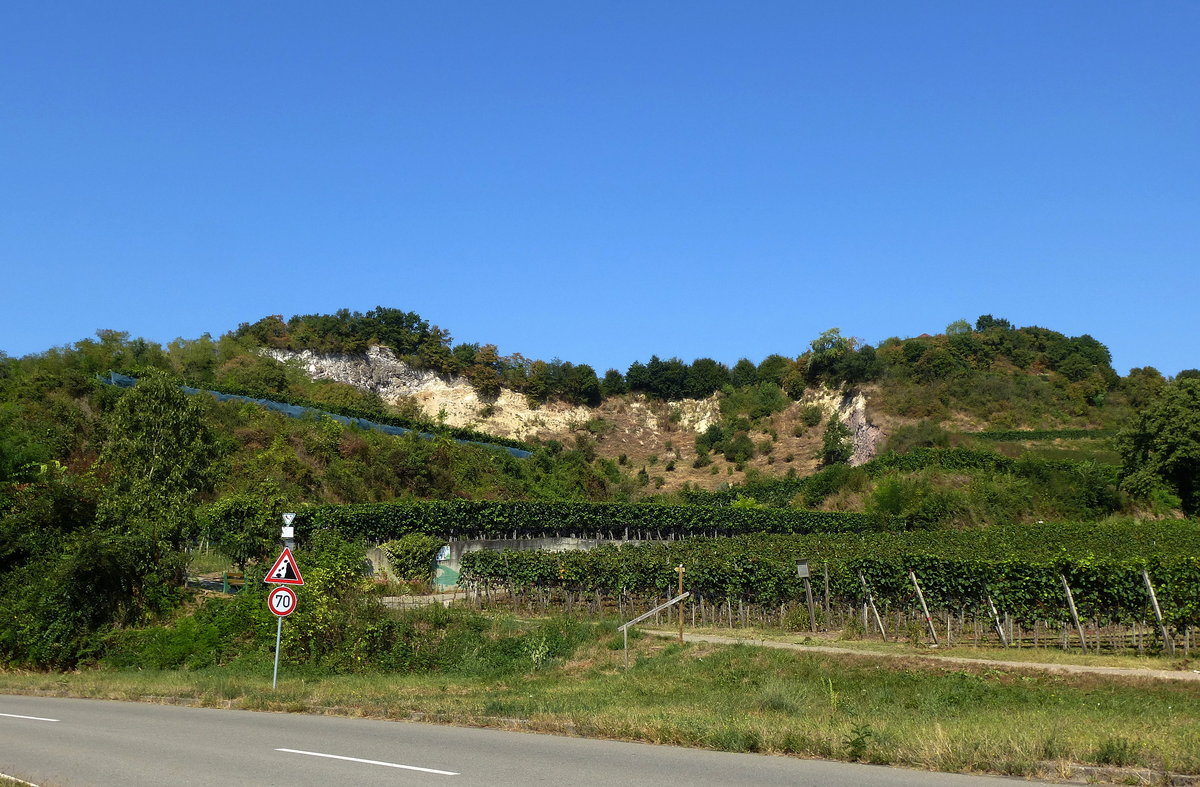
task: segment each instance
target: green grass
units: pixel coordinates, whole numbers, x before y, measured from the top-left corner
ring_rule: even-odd
[[[202,552],[198,551],[191,554],[188,565],[188,573],[194,575],[217,573],[234,571],[235,567],[227,557],[216,552]]]
[[[1127,765],[1183,773],[1200,773],[1200,684],[951,666],[910,659],[884,659],[868,654],[846,656],[778,651],[743,645],[675,644],[652,637],[631,640],[633,665],[622,670],[623,652],[607,627],[577,650],[571,660],[547,663],[537,670],[495,677],[435,673],[322,676],[284,665],[278,691],[271,691],[269,662],[191,672],[94,670],[69,673],[0,673],[0,691],[129,700],[181,701],[204,706],[436,721],[720,749],[850,759],[939,770],[1033,775],[1057,773],[1063,763]]]
[[[1006,443],[993,443],[979,442],[978,447],[993,450],[1012,459],[1023,457],[1048,460],[1063,460],[1079,462],[1090,461],[1100,464],[1121,466],[1122,458],[1109,437],[1098,439],[1078,439],[1040,440]]]

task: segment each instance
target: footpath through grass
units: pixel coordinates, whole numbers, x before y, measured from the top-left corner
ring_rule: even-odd
[[[722,749],[856,760],[948,771],[975,771],[1022,775],[1061,775],[1073,764],[1133,766],[1174,773],[1200,773],[1200,684],[935,665],[915,659],[882,659],[869,654],[845,656],[768,650],[747,645],[675,644],[649,637],[631,641],[631,668],[624,670],[620,636],[603,626],[568,659],[542,660],[533,652],[526,670],[502,675],[459,673],[316,675],[285,665],[278,690],[272,691],[268,661],[199,670],[142,671],[102,669],[65,673],[0,672],[0,692],[182,703],[219,707],[434,721]]]
[[[732,629],[723,627],[690,627],[686,628],[688,634],[713,635],[741,641],[750,644],[760,641],[790,643],[805,646],[829,647],[865,653],[894,654],[927,657],[941,656],[966,659],[1114,668],[1152,670],[1200,670],[1200,658],[1194,654],[1187,656],[1140,655],[1134,652],[1083,652],[1077,647],[1064,650],[1057,647],[976,647],[971,644],[934,647],[921,643],[844,638],[836,632],[813,635],[752,627]],[[658,634],[673,636],[673,630],[658,628]]]

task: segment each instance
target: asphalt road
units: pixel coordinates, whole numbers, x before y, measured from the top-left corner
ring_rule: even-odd
[[[933,773],[865,765],[742,754],[428,724],[168,706],[79,699],[41,698],[0,695],[0,773],[39,785],[276,785],[419,785],[427,787],[562,785],[629,787],[633,785],[683,785],[703,787],[738,785],[937,787],[999,787],[1014,780]]]

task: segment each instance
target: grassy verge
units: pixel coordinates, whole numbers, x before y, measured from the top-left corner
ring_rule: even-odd
[[[532,671],[496,676],[439,673],[318,676],[285,667],[278,690],[271,691],[269,664],[188,671],[89,670],[66,674],[0,672],[0,691],[194,704],[219,707],[437,721],[721,749],[835,758],[949,771],[995,772],[1016,775],[1060,775],[1071,763],[1134,766],[1176,773],[1200,773],[1200,685],[976,668],[946,667],[913,660],[774,651],[750,646],[680,645],[648,637],[631,641],[632,667],[623,670],[620,637],[602,629],[567,660],[549,661]]]

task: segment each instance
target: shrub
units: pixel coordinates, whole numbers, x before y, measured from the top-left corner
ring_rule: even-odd
[[[412,533],[395,540],[386,542],[380,546],[388,556],[397,578],[403,580],[428,580],[432,574],[434,561],[437,553],[445,542],[444,538],[432,535]]]

